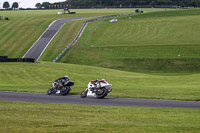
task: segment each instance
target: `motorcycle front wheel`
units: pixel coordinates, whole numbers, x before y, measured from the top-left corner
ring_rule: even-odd
[[[49,88],[47,92],[47,95],[51,95],[52,93],[51,89],[53,88]]]
[[[96,94],[96,95],[98,99],[102,99],[106,96],[107,96],[108,91],[107,90],[106,88],[101,88],[101,90],[98,90]]]
[[[83,91],[82,91],[80,96],[82,97],[80,98],[84,98],[88,96],[87,95],[88,90],[87,89]]]
[[[67,86],[63,87],[60,91],[60,94],[63,95],[67,95],[70,91],[71,90],[69,86]]]

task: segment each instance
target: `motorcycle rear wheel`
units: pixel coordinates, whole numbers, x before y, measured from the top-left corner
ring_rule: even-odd
[[[107,90],[106,88],[102,88],[101,91],[97,92],[96,95],[98,99],[102,99],[106,96],[107,96],[108,91]]]
[[[71,90],[69,86],[66,86],[60,90],[60,94],[63,95],[67,95],[70,91]]]
[[[83,92],[82,90],[80,97],[83,98],[87,97],[87,94],[88,90],[84,90]]]

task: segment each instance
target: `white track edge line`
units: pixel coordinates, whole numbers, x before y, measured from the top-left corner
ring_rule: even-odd
[[[48,46],[51,42],[61,29],[68,21],[65,23],[64,23],[54,35],[45,47],[39,56],[36,60],[37,62],[39,59],[42,55]]]
[[[71,19],[64,23],[60,28],[51,39],[43,50],[40,55],[37,59],[37,61],[38,61],[48,46],[54,38],[65,24],[70,21],[73,21],[85,19],[86,18],[74,18],[76,19]],[[60,20],[64,20],[62,19],[57,19]]]
[[[49,31],[50,27],[58,20],[54,20],[43,33],[37,40],[31,47],[25,54],[22,58],[24,58],[26,55],[34,46],[41,38],[47,31],[48,29]]]

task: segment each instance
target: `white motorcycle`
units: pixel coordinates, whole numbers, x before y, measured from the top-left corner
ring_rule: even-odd
[[[101,79],[103,80],[91,80],[93,81],[89,82],[88,87],[89,88],[87,88],[82,92],[80,96],[82,97],[80,98],[84,98],[88,96],[95,96],[99,99],[101,99],[105,97],[105,95],[106,97],[108,93],[112,91],[111,86],[113,85],[109,83],[106,79]]]

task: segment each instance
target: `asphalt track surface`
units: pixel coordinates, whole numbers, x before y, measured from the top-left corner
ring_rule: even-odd
[[[51,41],[62,27],[63,27],[64,24],[70,21],[83,19],[87,19],[83,17],[81,19],[81,17],[79,18],[72,18],[60,19],[55,21],[51,24],[49,26],[46,30],[32,46],[23,57],[24,58],[32,58],[36,60],[38,60],[44,51]]]
[[[161,100],[139,99],[125,98],[115,98],[107,97],[103,99],[98,99],[94,97],[92,97],[80,98],[80,96],[74,95],[69,95],[63,96],[58,94],[50,95],[38,93],[32,93],[14,92],[10,92],[0,91],[0,100],[3,101],[16,101],[29,102],[44,103],[48,103],[67,104],[71,104],[90,105],[96,105],[115,106],[127,106],[146,107],[158,107],[177,108],[194,108],[199,109],[200,107],[200,102],[186,101],[179,101]]]

